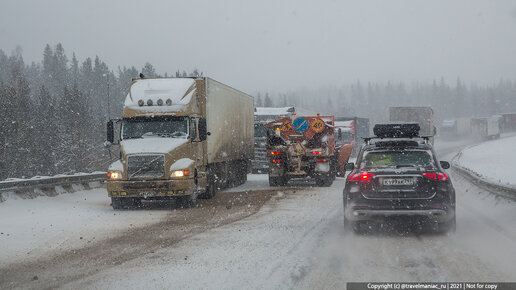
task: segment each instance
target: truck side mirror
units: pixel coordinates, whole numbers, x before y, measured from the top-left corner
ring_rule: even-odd
[[[109,120],[107,123],[107,142],[112,143],[110,144],[114,143],[114,120]]]
[[[207,131],[207,126],[206,119],[204,118],[200,118],[198,123],[199,139],[201,141],[203,141],[207,139],[207,135],[208,136],[212,133],[208,132]]]
[[[354,163],[352,162],[348,163],[347,162],[344,166],[344,168],[346,171],[350,171],[354,170]]]
[[[440,161],[440,166],[444,169],[449,169],[450,167],[450,163],[446,161]]]
[[[107,122],[107,139],[106,137],[107,142],[105,143],[114,144],[118,144],[119,142],[119,140],[115,140],[115,132],[119,132],[120,127],[116,128],[115,129],[115,124],[120,125],[121,119],[112,119]]]

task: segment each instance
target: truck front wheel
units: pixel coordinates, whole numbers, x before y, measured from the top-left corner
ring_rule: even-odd
[[[270,176],[269,174],[269,185],[274,187],[277,186],[285,186],[287,183],[287,181],[285,177],[281,176]]]
[[[111,197],[112,204],[113,209],[117,210],[120,209],[130,209],[137,208],[141,207],[142,203],[140,198],[122,197]]]
[[[332,176],[323,176],[315,178],[316,186],[326,187],[330,187],[333,183],[333,180]]]
[[[206,171],[207,177],[207,184],[205,193],[199,195],[199,198],[206,199],[210,199],[214,197],[216,193],[215,183],[215,179],[214,175],[211,170],[208,169],[207,173]]]
[[[184,196],[176,197],[176,202],[178,206],[185,209],[187,208],[191,208],[195,207],[196,203],[196,196],[194,195],[190,195],[188,196]]]

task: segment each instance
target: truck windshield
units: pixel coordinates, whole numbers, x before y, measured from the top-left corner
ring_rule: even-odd
[[[188,138],[188,117],[166,116],[161,116],[157,117],[139,117],[122,119],[122,139],[144,138],[151,137],[174,138]]]

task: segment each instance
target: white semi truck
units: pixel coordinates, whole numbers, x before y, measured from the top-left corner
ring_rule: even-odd
[[[193,206],[197,197],[210,198],[214,196],[217,189],[238,185],[244,183],[251,168],[254,138],[253,97],[207,77],[198,78],[175,78],[139,79],[133,80],[123,108],[122,119],[108,121],[108,142],[120,145],[120,159],[112,164],[108,169],[107,190],[114,209],[139,206],[142,199],[176,199],[186,207]],[[119,136],[114,135],[119,130]]]

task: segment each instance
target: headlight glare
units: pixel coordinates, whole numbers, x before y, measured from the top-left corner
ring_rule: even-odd
[[[121,179],[122,177],[122,175],[120,171],[109,171],[107,174],[108,179],[113,180]]]
[[[172,176],[175,177],[182,177],[187,176],[189,175],[189,171],[187,170],[175,170],[177,171],[173,171]]]

